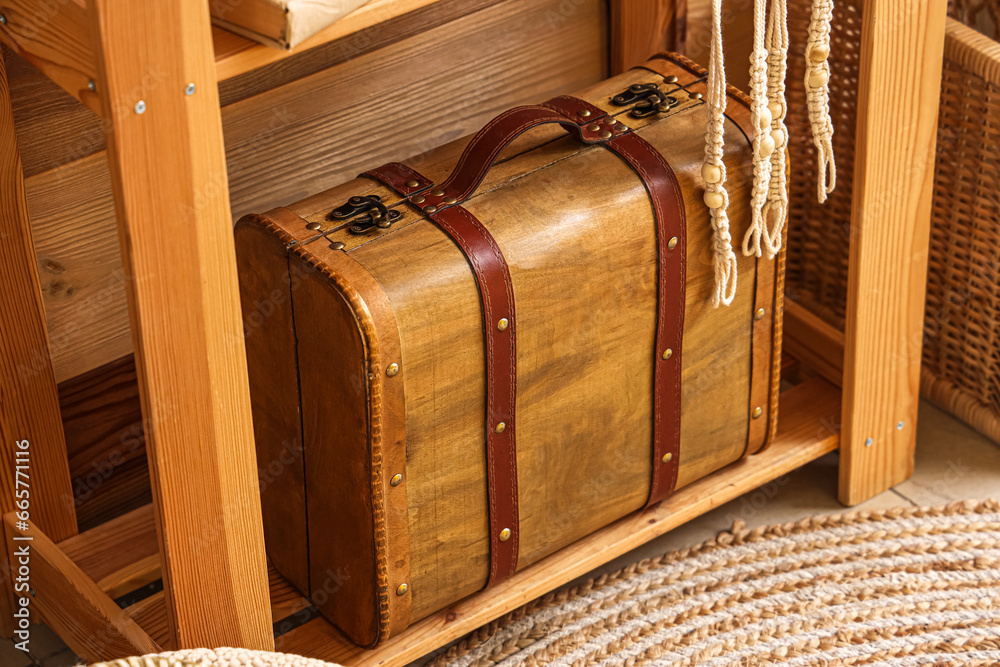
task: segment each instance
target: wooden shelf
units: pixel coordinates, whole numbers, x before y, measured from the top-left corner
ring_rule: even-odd
[[[766,451],[737,463],[684,488],[655,508],[631,515],[563,549],[494,588],[464,600],[421,621],[374,650],[359,649],[324,619],[305,613],[310,604],[271,566],[269,570],[269,586],[273,623],[279,633],[284,625],[294,628],[276,637],[276,650],[348,665],[403,665],[464,634],[710,510],[836,449],[840,440],[834,426],[840,419],[840,391],[818,376],[782,393],[778,435]],[[58,544],[62,550],[96,583],[120,596],[131,581],[133,589],[159,578],[160,567],[152,506],[146,506]],[[157,593],[125,609],[128,615],[163,648],[169,648],[164,594]]]

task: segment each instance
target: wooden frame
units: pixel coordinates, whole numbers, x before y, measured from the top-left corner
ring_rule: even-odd
[[[691,486],[652,510],[630,516],[549,557],[506,583],[423,620],[373,652],[353,648],[327,622],[304,613],[309,604],[266,566],[238,304],[217,83],[290,56],[211,27],[207,0],[149,3],[11,1],[0,30],[0,39],[104,118],[129,294],[143,413],[153,428],[148,450],[154,503],[77,536],[66,467],[42,309],[6,79],[0,75],[0,227],[5,288],[0,298],[0,366],[4,368],[0,422],[5,448],[22,437],[34,440],[32,525],[20,528],[14,510],[12,458],[6,448],[0,470],[0,505],[9,547],[16,537],[32,536],[39,559],[35,607],[81,656],[93,661],[161,649],[224,645],[272,649],[272,621],[277,624],[279,649],[348,664],[402,665],[715,506],[835,449],[841,447],[841,500],[855,504],[906,478],[912,471],[930,194],[946,0],[867,0],[864,29],[848,324],[845,335],[825,329],[810,314],[789,307],[787,346],[824,374],[784,393],[778,439],[770,449]],[[624,69],[647,53],[670,45],[661,27],[684,13],[684,1],[624,0],[612,3],[611,68]],[[314,48],[431,4],[435,0],[377,0],[305,42],[300,49]],[[112,598],[161,577],[165,590],[121,611]],[[27,353],[41,359],[29,381],[11,372]],[[8,592],[0,596],[0,614],[10,620]],[[141,79],[155,69],[155,86]]]

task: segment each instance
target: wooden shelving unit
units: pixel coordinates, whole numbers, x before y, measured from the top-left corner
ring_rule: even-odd
[[[688,520],[839,447],[841,460],[840,497],[855,504],[903,480],[912,472],[930,205],[945,8],[945,0],[867,0],[865,7],[850,278],[850,317],[842,339],[793,308],[788,321],[790,347],[830,379],[814,378],[783,393],[778,439],[771,448],[684,489],[652,510],[627,517],[489,590],[419,622],[374,652],[351,647],[327,622],[309,615],[307,603],[266,564],[236,278],[218,84],[303,53],[314,53],[366,32],[388,39],[438,4],[432,0],[376,0],[290,52],[269,49],[211,26],[207,0],[117,3],[101,0],[54,5],[40,0],[12,0],[3,7],[0,40],[103,118],[126,275],[154,503],[78,534],[38,275],[6,77],[0,77],[0,313],[0,456],[0,503],[9,547],[15,536],[32,537],[32,606],[82,657],[95,660],[179,647],[231,646],[288,651],[352,665],[402,665]],[[662,47],[677,1],[611,1],[610,57],[615,71],[632,66]],[[13,457],[19,441],[31,442],[31,526],[17,528]],[[161,578],[164,590],[122,608],[113,600]],[[0,631],[12,633],[10,590],[0,592]],[[156,85],[142,84],[152,70],[157,73]]]

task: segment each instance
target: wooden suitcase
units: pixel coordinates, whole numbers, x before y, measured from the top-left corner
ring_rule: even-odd
[[[712,232],[701,178],[706,120],[704,70],[679,56],[661,54],[642,66],[569,97],[507,111],[476,134],[407,161],[389,164],[296,204],[239,220],[236,237],[267,545],[274,566],[355,642],[368,646],[598,529],[764,447],[776,427],[783,262],[738,255],[738,290],[731,306],[713,308]],[[738,245],[750,222],[751,155],[748,100],[733,88],[729,91],[725,157],[732,235]],[[420,133],[421,119],[403,114],[399,120]]]

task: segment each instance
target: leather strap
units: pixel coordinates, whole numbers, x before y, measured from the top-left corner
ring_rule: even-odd
[[[359,176],[371,178],[381,182],[405,197],[430,187],[434,183],[408,166],[398,162],[391,162],[372,170],[365,172]]]

